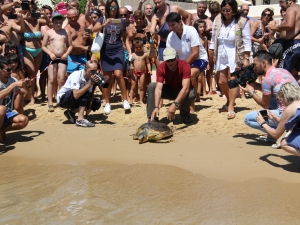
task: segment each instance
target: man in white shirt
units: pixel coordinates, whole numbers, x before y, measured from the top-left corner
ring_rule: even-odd
[[[166,44],[167,47],[171,47],[175,49],[177,53],[179,59],[183,60],[189,63],[191,68],[191,81],[193,86],[197,91],[197,78],[200,74],[202,72],[207,68],[208,64],[208,58],[207,53],[205,49],[201,43],[199,36],[195,28],[191,26],[187,26],[182,22],[180,14],[175,12],[172,12],[167,16],[166,21],[167,21],[171,31],[172,31],[168,36]]]
[[[98,67],[96,60],[90,60],[85,64],[85,68],[83,70],[75,71],[69,75],[68,79],[64,85],[57,94],[57,100],[59,107],[68,109],[63,113],[71,123],[76,124],[76,126],[87,127],[94,127],[95,125],[84,118],[84,113],[86,110],[87,114],[92,110],[95,111],[99,109],[101,105],[101,101],[99,99],[95,99],[93,95],[93,85],[100,81],[96,75]],[[78,112],[78,117],[76,121],[75,117],[75,113]]]

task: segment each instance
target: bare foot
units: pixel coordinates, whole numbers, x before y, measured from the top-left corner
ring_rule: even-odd
[[[139,103],[142,108],[146,108],[146,104],[142,102]]]

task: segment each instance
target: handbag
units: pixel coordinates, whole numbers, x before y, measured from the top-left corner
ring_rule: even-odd
[[[104,41],[104,33],[98,32],[96,36],[93,41],[91,48],[91,52],[95,54],[100,52],[101,49]]]
[[[297,34],[290,39],[288,40],[282,39],[284,38],[279,38],[274,41],[270,46],[268,50],[269,50],[269,52],[275,60],[276,59],[281,59],[283,58],[283,54],[285,49],[285,45],[291,40],[293,39],[300,34],[300,30]]]

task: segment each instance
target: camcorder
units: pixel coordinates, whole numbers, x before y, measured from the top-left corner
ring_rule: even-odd
[[[245,87],[247,82],[250,83],[256,80],[257,79],[257,75],[255,73],[253,69],[254,69],[254,65],[252,63],[251,65],[244,67],[241,68],[241,69],[230,74],[232,76],[236,76],[238,77],[234,80],[232,80],[228,81],[228,85],[230,89],[237,87],[240,85],[244,87]]]
[[[97,73],[93,73],[94,76],[95,74],[98,78],[98,82],[97,82],[91,77],[90,79],[94,82],[101,87],[106,88],[109,86],[109,83],[108,83],[106,78],[101,74],[96,72]]]

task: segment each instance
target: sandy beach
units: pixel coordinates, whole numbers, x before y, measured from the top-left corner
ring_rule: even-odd
[[[81,128],[67,122],[62,109],[56,108],[54,113],[47,113],[47,104],[38,104],[24,108],[30,119],[28,127],[22,131],[12,132],[7,135],[11,142],[7,147],[7,152],[0,154],[2,177],[2,190],[8,190],[17,196],[25,191],[21,188],[12,189],[20,178],[29,189],[41,182],[37,174],[52,183],[51,189],[65,188],[53,181],[74,179],[78,181],[88,174],[102,173],[101,178],[105,180],[94,179],[87,187],[99,188],[118,177],[117,184],[126,194],[117,197],[128,204],[127,198],[133,188],[154,194],[173,194],[165,204],[159,205],[162,199],[149,197],[142,202],[134,202],[137,208],[147,206],[148,212],[143,216],[136,211],[120,203],[113,211],[120,209],[121,205],[127,209],[121,213],[109,214],[103,208],[99,209],[100,216],[94,224],[122,224],[126,211],[128,216],[125,224],[207,224],[248,224],[260,222],[266,224],[299,223],[298,212],[299,204],[299,186],[300,158],[286,153],[280,149],[271,149],[271,143],[257,141],[258,136],[263,133],[245,126],[243,119],[248,111],[260,109],[252,99],[236,101],[236,118],[228,121],[225,113],[218,112],[226,100],[214,94],[196,105],[196,112],[192,115],[193,123],[188,125],[183,124],[180,116],[176,114],[176,121],[168,122],[165,117],[166,108],[170,103],[165,99],[165,105],[160,111],[160,119],[168,124],[175,131],[170,143],[149,143],[140,144],[131,137],[139,126],[147,121],[145,109],[137,105],[133,106],[130,114],[125,114],[118,97],[112,105],[111,115],[104,115],[103,107],[86,118],[96,123],[96,128]],[[91,218],[87,215],[82,217],[82,211],[66,212],[65,217],[59,219],[54,210],[45,212],[45,220],[35,224],[43,224],[64,222],[87,221]],[[181,217],[169,214],[175,207],[183,207],[186,203],[197,202],[201,204],[187,206]],[[14,206],[22,207],[18,199],[9,211],[3,211],[9,201],[1,201],[0,214],[8,213],[13,216]],[[27,218],[24,209],[21,218],[5,220],[12,222],[6,224],[17,224]],[[150,220],[153,210],[162,209],[156,220]],[[107,196],[115,196],[121,194],[110,187]],[[201,208],[209,206],[214,208],[210,211],[197,209],[197,218],[194,210],[201,205]],[[251,218],[253,206],[262,210]],[[165,188],[171,185],[168,179],[178,182],[176,187]],[[227,202],[235,215],[229,216]],[[205,203],[199,200],[205,196],[211,200]],[[52,194],[42,190],[39,197]],[[273,212],[268,211],[264,207],[272,207]],[[186,196],[179,194],[186,191],[190,194]],[[92,201],[93,197],[88,194],[87,200]],[[15,176],[13,181],[7,182],[11,176]],[[188,186],[182,185],[190,178]],[[132,198],[141,199],[133,193]],[[58,205],[58,206],[63,212],[66,208]],[[185,219],[184,212],[191,216]],[[187,202],[176,202],[178,198]],[[206,215],[207,219],[198,219],[202,216]],[[201,184],[206,186],[201,188],[196,185]],[[199,193],[190,197],[198,189]],[[221,205],[216,200],[225,201]],[[8,199],[2,192],[1,197]],[[216,190],[216,185],[223,188]],[[29,197],[25,199],[32,203]],[[126,186],[127,181],[131,184]],[[0,223],[5,221],[0,219]]]

